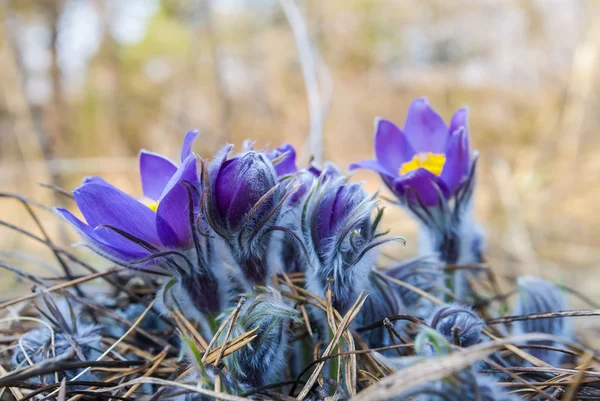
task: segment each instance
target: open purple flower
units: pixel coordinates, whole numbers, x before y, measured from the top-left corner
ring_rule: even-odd
[[[134,268],[142,268],[154,272],[167,272],[178,278],[176,286],[184,290],[179,296],[179,303],[191,304],[195,309],[207,314],[214,314],[219,312],[224,300],[218,296],[219,283],[206,257],[207,242],[200,239],[195,225],[199,219],[200,181],[197,170],[198,158],[191,151],[192,143],[198,135],[198,131],[189,131],[186,136],[181,151],[181,166],[160,155],[145,151],[140,152],[140,172],[144,197],[137,199],[116,188],[99,177],[88,178],[73,191],[75,201],[85,220],[80,220],[66,209],[56,209],[79,233],[87,245],[97,253],[117,263]]]
[[[448,126],[430,106],[424,97],[413,101],[409,109],[403,130],[388,120],[376,119],[375,146],[376,160],[366,160],[351,165],[350,169],[367,168],[380,174],[383,180],[400,201],[421,223],[421,256],[435,255],[446,265],[476,264],[482,262],[483,235],[472,214],[472,197],[474,190],[476,153],[471,153],[467,123],[468,109],[461,109],[455,112]],[[455,296],[460,300],[467,301],[469,287],[467,278],[468,271],[456,270],[453,284]]]
[[[390,121],[383,119],[376,119],[375,146],[376,160],[366,160],[351,165],[349,169],[367,168],[380,174],[387,185],[401,200],[414,203],[420,201],[426,206],[433,206],[438,203],[440,195],[447,199],[455,194],[468,178],[472,161],[467,124],[467,109],[460,109],[453,116],[448,127],[444,121],[430,106],[425,98],[420,98],[411,103],[403,131]]]
[[[105,257],[123,264],[134,264],[155,255],[171,249],[188,249],[192,242],[192,227],[190,223],[190,204],[188,192],[184,182],[199,185],[196,169],[196,157],[191,153],[164,185],[163,192],[150,201],[139,200],[125,193],[98,177],[87,178],[84,183],[73,191],[73,196],[85,220],[81,221],[70,212],[64,209],[57,209],[60,214],[76,228],[90,247]]]
[[[178,169],[178,165],[165,156],[150,151],[142,150],[139,154],[139,168],[143,194],[145,198],[144,200],[150,208],[156,211],[160,199],[164,194],[167,187]],[[186,133],[182,146],[180,154],[180,161],[182,165],[191,153],[191,148],[199,133],[196,129]]]

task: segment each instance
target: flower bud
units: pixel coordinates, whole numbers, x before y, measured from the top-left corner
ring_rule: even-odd
[[[444,284],[444,273],[442,269],[441,263],[436,257],[421,257],[403,263],[383,272],[388,276],[408,284],[427,293],[435,295],[439,293]],[[416,313],[417,307],[426,299],[416,292],[403,286],[394,284],[395,289],[399,295],[405,307],[411,312]]]
[[[377,241],[381,235],[376,232],[381,213],[372,221],[372,215],[377,203],[374,196],[368,196],[360,184],[347,182],[344,177],[324,179],[322,175],[314,184],[305,206],[306,210],[302,224],[302,233],[306,247],[309,253],[311,266],[308,270],[307,283],[312,292],[324,298],[327,289],[331,287],[333,298],[333,305],[340,313],[344,314],[356,299],[361,291],[368,289],[369,277],[375,262],[374,248],[390,239]]]
[[[233,336],[236,337],[258,327],[256,338],[245,347],[233,354],[227,362],[232,373],[239,378],[242,383],[254,388],[273,383],[279,380],[281,375],[285,369],[289,335],[288,328],[291,319],[297,319],[297,312],[292,308],[284,304],[279,292],[269,289],[266,293],[260,294],[253,300],[245,304],[242,308],[235,323]]]
[[[226,146],[218,155],[209,168],[208,177],[210,189],[204,203],[207,220],[212,228],[225,242],[234,260],[240,268],[244,277],[250,285],[263,284],[267,281],[270,271],[268,260],[269,247],[275,225],[276,225],[284,198],[283,190],[278,183],[276,172],[271,162],[264,153],[249,151],[228,160],[226,158],[232,146]]]
[[[261,153],[250,151],[243,155],[226,161],[221,165],[215,179],[213,190],[214,200],[218,216],[226,228],[232,232],[240,231],[246,225],[254,226],[269,213],[276,203],[279,193],[260,201],[278,182],[271,162]],[[252,209],[257,207],[256,212]]]
[[[101,334],[103,327],[99,325],[90,325],[81,321],[81,311],[79,306],[73,306],[65,299],[55,302],[53,298],[42,292],[41,297],[44,303],[40,310],[44,311],[41,317],[47,322],[38,329],[32,330],[22,336],[19,342],[21,346],[15,348],[11,360],[12,366],[17,369],[27,365],[29,361],[41,365],[48,359],[56,358],[71,362],[86,361],[96,361],[102,353]],[[46,384],[59,383],[64,377],[69,381],[84,370],[80,369],[60,371],[56,377],[53,373],[47,374],[42,377],[38,376],[31,379],[35,382],[41,382]],[[89,372],[78,379],[90,381],[95,380],[94,374]]]
[[[568,305],[560,289],[553,283],[539,278],[528,276],[522,276],[517,279],[518,297],[513,312],[516,316],[556,312],[568,310]],[[560,317],[558,318],[534,319],[523,320],[514,322],[512,328],[513,334],[542,333],[549,334],[571,340],[572,334],[568,319]],[[528,348],[527,352],[553,366],[559,366],[564,356],[563,352],[539,348]],[[549,346],[561,348],[562,344],[546,340],[528,341],[529,345]]]
[[[458,305],[444,305],[439,308],[432,314],[428,320],[429,326],[444,336],[449,343],[462,347],[468,347],[476,344],[482,341],[482,332],[484,324],[480,317],[469,308]]]

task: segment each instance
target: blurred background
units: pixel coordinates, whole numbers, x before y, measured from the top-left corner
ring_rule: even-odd
[[[239,147],[245,138],[255,138],[258,147],[290,141],[299,151],[300,166],[314,153],[318,159],[330,160],[345,169],[350,162],[372,157],[373,119],[379,115],[403,125],[410,100],[425,95],[447,121],[457,108],[469,105],[471,141],[480,154],[476,200],[477,217],[487,231],[487,256],[496,273],[508,277],[523,273],[539,275],[573,287],[600,301],[596,277],[600,270],[600,188],[599,88],[600,2],[593,0],[212,0],[2,0],[0,6],[0,193],[20,193],[47,206],[60,205],[75,208],[67,198],[38,184],[47,183],[71,190],[87,175],[100,175],[130,194],[140,194],[136,156],[141,147],[176,157],[185,131],[196,128],[202,132],[194,150],[207,157],[227,141]],[[45,247],[5,227],[0,227],[0,258],[28,271],[38,273],[51,254]],[[384,225],[408,239],[407,247],[390,246],[385,252],[404,259],[416,254],[415,224],[401,211],[390,205]],[[29,215],[17,201],[0,197],[0,220],[40,234]],[[65,246],[77,240],[72,231],[49,211],[36,209],[50,236]],[[12,274],[0,270],[0,297],[3,301],[27,287]],[[354,179],[363,180],[371,192],[382,185],[374,173],[358,172]],[[85,250],[76,251],[99,266],[108,264]],[[382,257],[383,266],[392,261]]]

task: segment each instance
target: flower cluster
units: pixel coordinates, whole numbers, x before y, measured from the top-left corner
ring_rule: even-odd
[[[403,129],[384,119],[376,120],[375,159],[352,164],[350,169],[367,168],[377,172],[399,201],[421,223],[421,255],[413,260],[396,262],[389,270],[376,269],[379,246],[392,241],[404,241],[381,230],[383,212],[377,194],[368,194],[361,183],[354,182],[333,164],[298,166],[295,148],[288,143],[273,149],[257,149],[248,140],[237,155],[229,144],[205,160],[191,150],[199,132],[191,131],[185,135],[178,164],[157,153],[143,151],[139,154],[142,195],[132,197],[98,177],[87,178],[72,193],[82,218],[63,208],[56,211],[80,233],[85,245],[113,262],[138,272],[167,276],[158,297],[165,313],[175,310],[199,324],[202,334],[225,347],[220,321],[232,318],[226,339],[239,338],[250,332],[254,336],[216,366],[205,366],[189,339],[183,338],[189,361],[195,369],[187,378],[209,388],[218,380],[224,392],[252,391],[282,380],[287,355],[298,363],[308,355],[319,355],[319,345],[329,342],[340,317],[347,316],[364,292],[368,295],[360,310],[351,316],[350,335],[334,345],[338,352],[358,350],[352,336],[359,332],[361,347],[388,347],[373,359],[388,357],[392,351],[400,357],[386,360],[388,366],[409,367],[414,360],[436,357],[490,340],[485,320],[506,310],[489,306],[503,297],[476,298],[467,271],[483,262],[483,234],[473,218],[472,205],[477,154],[471,150],[467,124],[467,109],[460,109],[447,125],[423,98],[415,100],[410,107]],[[511,400],[516,398],[500,391],[495,383],[500,376],[486,376],[477,364],[404,396],[423,400],[454,399]],[[561,293],[551,282],[521,277],[515,315],[528,315],[567,309]],[[501,334],[545,333],[569,339],[571,334],[565,319],[520,319],[509,328],[501,326]],[[524,343],[532,355],[557,366],[563,362],[556,341]],[[327,362],[330,379],[357,367],[351,364]],[[507,364],[500,351],[489,358],[490,364]],[[139,307],[121,311],[123,315],[141,313]],[[234,309],[243,295],[252,300]],[[287,364],[292,375],[306,373]],[[27,337],[33,349],[43,347]],[[14,356],[20,364],[26,355]]]

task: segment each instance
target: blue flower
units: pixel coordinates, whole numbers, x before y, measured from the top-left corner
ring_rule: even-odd
[[[460,109],[454,115],[448,127],[443,120],[429,105],[425,98],[420,98],[411,103],[403,131],[390,121],[383,119],[376,120],[375,144],[376,160],[366,160],[351,165],[350,169],[365,168],[378,172],[390,188],[400,199],[412,203],[421,202],[427,206],[435,206],[439,201],[440,196],[447,199],[457,193],[458,189],[468,180],[472,159],[467,124],[467,109]]]
[[[482,333],[485,324],[477,314],[467,307],[456,305],[445,305],[440,307],[429,316],[428,323],[431,328],[437,331],[444,336],[449,343],[463,347],[468,347],[483,342]]]
[[[290,174],[296,173],[298,170],[296,163],[296,151],[292,145],[287,142],[279,147],[272,150],[266,152],[267,157],[273,164],[278,177],[283,177]]]
[[[309,288],[316,294],[323,296],[328,287],[332,288],[334,308],[344,314],[356,299],[361,290],[368,288],[369,277],[375,262],[375,253],[371,251],[377,246],[397,238],[381,239],[382,235],[376,231],[382,214],[381,209],[373,221],[372,214],[376,208],[377,202],[375,196],[369,196],[359,183],[347,183],[346,177],[328,178],[323,175],[314,184],[305,202],[301,230],[305,245],[311,257],[307,280]]]
[[[197,230],[203,223],[199,205],[202,190],[198,173],[198,158],[191,150],[192,143],[198,135],[198,131],[189,131],[186,136],[181,150],[182,165],[178,166],[163,156],[145,151],[140,152],[140,172],[144,197],[137,199],[116,188],[99,177],[87,178],[84,183],[73,191],[75,201],[85,220],[80,220],[66,209],[57,209],[58,213],[75,227],[87,245],[97,253],[117,263],[134,268],[143,268],[148,271],[173,274],[178,281],[172,290],[177,290],[178,303],[188,305],[205,314],[213,315],[219,312],[225,301],[226,291],[218,291],[226,285],[212,265],[210,248],[212,244]]]
[[[482,232],[472,216],[472,198],[475,182],[476,153],[471,151],[467,123],[468,109],[461,109],[455,112],[448,126],[431,107],[424,97],[413,101],[408,111],[403,130],[388,120],[376,119],[375,136],[375,160],[366,160],[351,165],[349,169],[366,168],[379,173],[385,183],[398,198],[400,204],[407,208],[421,223],[421,256],[436,255],[446,265],[481,264],[484,241]],[[468,301],[469,294],[468,271],[457,270],[454,275],[452,290],[458,300]]]
[[[227,144],[215,157],[209,168],[207,179],[208,190],[204,199],[203,206],[208,222],[216,234],[224,239],[234,260],[238,264],[245,279],[251,285],[264,284],[270,275],[271,269],[268,260],[269,245],[283,204],[286,198],[284,188],[280,185],[274,165],[265,153],[251,150],[227,159],[232,146]]]
[[[197,134],[194,130],[186,136],[182,153],[185,158],[179,167],[160,155],[144,151],[140,153],[140,171],[145,198],[137,199],[121,191],[99,177],[86,178],[82,185],[73,190],[74,199],[85,220],[81,221],[67,210],[59,208],[58,212],[75,227],[88,245],[99,254],[119,263],[133,266],[155,262],[152,257],[169,250],[183,250],[191,247],[193,239],[190,216],[195,210],[190,211],[190,195],[185,183],[198,187],[197,160],[194,154],[183,151]]]

